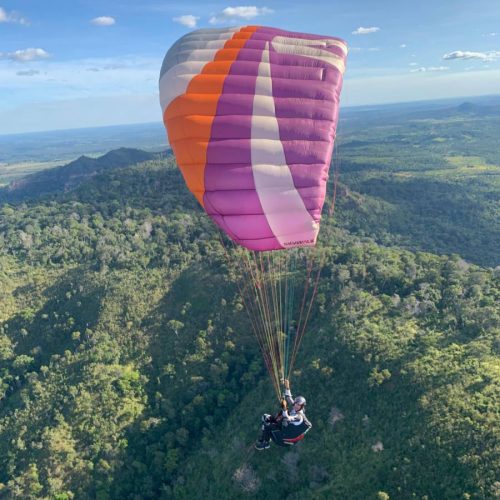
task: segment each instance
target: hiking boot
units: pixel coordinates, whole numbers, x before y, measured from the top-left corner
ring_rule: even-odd
[[[255,443],[255,448],[260,451],[263,450],[270,448],[270,445],[268,441],[264,441],[260,440]]]

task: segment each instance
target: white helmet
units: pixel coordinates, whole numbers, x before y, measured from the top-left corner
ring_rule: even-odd
[[[306,400],[303,396],[299,396],[295,398],[294,403],[299,405],[304,406],[306,405]]]

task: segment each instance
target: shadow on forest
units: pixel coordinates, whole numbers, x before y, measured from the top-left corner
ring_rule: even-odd
[[[55,283],[44,289],[43,294],[46,301],[39,310],[26,309],[13,316],[7,323],[11,340],[16,344],[16,356],[31,356],[34,360],[29,368],[37,373],[42,365],[48,365],[52,356],[57,355],[63,355],[66,349],[74,350],[86,337],[86,330],[91,328],[98,323],[101,299],[105,292],[103,286],[97,286],[85,273],[80,267],[68,271],[58,278]],[[26,373],[21,373],[14,378],[6,392],[6,406],[14,405],[18,403],[15,392],[22,388],[26,377]],[[32,284],[16,288],[14,295],[29,295],[32,291]],[[78,339],[72,338],[72,333],[77,331],[81,334]]]
[[[181,464],[200,447],[201,438],[217,434],[219,427],[240,402],[238,387],[245,388],[245,383],[240,382],[258,353],[251,336],[239,335],[240,327],[249,328],[245,311],[233,311],[232,304],[236,287],[227,280],[223,262],[220,268],[200,262],[194,262],[179,274],[169,287],[163,298],[141,326],[148,334],[150,341],[148,354],[152,361],[147,373],[148,381],[146,389],[149,405],[141,421],[129,427],[127,434],[127,447],[123,452],[123,467],[117,473],[110,489],[114,498],[132,498],[134,493],[142,498],[157,498],[160,493],[157,489],[146,492],[140,484],[144,479],[138,472],[143,471],[144,476],[154,479],[155,488],[173,481],[181,472]],[[234,351],[226,351],[227,329],[235,329],[234,340],[238,345]],[[217,372],[222,363],[228,365],[223,377]],[[196,397],[203,397],[206,403],[196,407]],[[206,343],[206,350],[197,361],[195,358]],[[264,371],[259,369],[257,376],[262,379]],[[200,336],[204,339],[202,344],[197,343]],[[144,422],[155,422],[146,427]]]

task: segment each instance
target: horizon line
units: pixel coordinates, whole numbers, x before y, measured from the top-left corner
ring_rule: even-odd
[[[498,94],[484,94],[469,96],[452,97],[432,99],[421,99],[406,101],[398,101],[383,103],[348,105],[341,106],[340,110],[352,110],[366,108],[379,108],[403,105],[407,105],[429,103],[444,103],[453,101],[470,100],[493,98],[500,98],[500,93]],[[118,127],[123,127],[158,124],[158,126],[163,128],[163,124],[160,119],[156,121],[120,123],[104,125],[100,125],[59,129],[55,129],[35,130],[22,132],[4,133],[0,133],[0,138],[32,134],[38,134],[62,132],[70,132]]]

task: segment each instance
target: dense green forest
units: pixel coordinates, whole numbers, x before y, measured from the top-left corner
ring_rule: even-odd
[[[61,169],[55,172],[60,191],[42,190],[44,172],[0,207],[0,498],[45,499],[253,498],[358,499],[483,499],[500,497],[499,416],[500,385],[498,252],[500,248],[498,206],[498,115],[464,107],[453,112],[379,119],[363,114],[343,123],[333,167],[340,170],[335,218],[323,219],[320,243],[324,258],[318,294],[292,382],[293,390],[306,395],[313,428],[302,443],[289,450],[274,447],[262,453],[252,450],[262,413],[272,411],[276,402],[236,284],[242,269],[228,260],[216,230],[187,191],[171,155],[141,156],[132,152],[128,167],[123,162],[126,149],[108,158],[120,158],[68,187]]]

